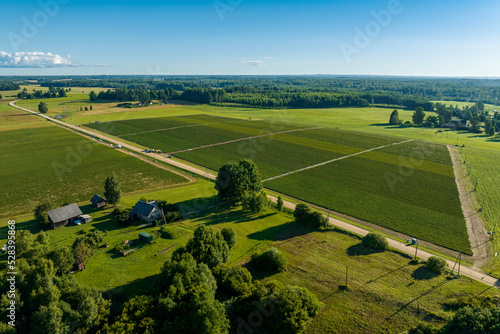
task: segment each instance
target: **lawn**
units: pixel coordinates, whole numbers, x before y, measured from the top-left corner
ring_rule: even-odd
[[[118,177],[121,183],[122,191],[126,192],[165,187],[176,184],[187,182],[183,177],[145,163],[133,157],[55,126],[45,126],[43,127],[0,131],[0,148],[2,155],[0,162],[0,168],[2,172],[2,191],[0,195],[0,217],[5,218],[14,216],[32,211],[38,204],[49,201],[57,205],[67,202],[77,202],[88,200],[95,193],[103,193],[104,180],[114,172]]]
[[[98,249],[86,265],[87,269],[75,274],[76,278],[83,283],[105,291],[107,296],[120,299],[148,291],[164,263],[171,255],[174,248],[153,258],[157,253],[175,244],[184,245],[191,236],[194,229],[202,223],[218,230],[228,226],[234,228],[237,234],[237,243],[231,252],[229,265],[246,265],[257,279],[271,280],[276,279],[287,285],[294,285],[309,288],[324,304],[322,310],[308,327],[305,333],[400,333],[423,320],[439,325],[452,315],[452,311],[448,305],[456,299],[476,296],[498,295],[498,291],[466,277],[455,280],[448,280],[443,276],[434,276],[420,266],[409,265],[409,257],[393,252],[372,252],[361,246],[359,237],[338,230],[316,231],[295,224],[291,215],[267,209],[259,215],[246,215],[237,208],[229,211],[219,211],[206,208],[212,203],[213,183],[200,182],[189,185],[160,191],[124,196],[121,205],[129,207],[142,197],[150,199],[164,199],[171,203],[180,203],[183,211],[204,210],[188,219],[171,225],[181,236],[177,239],[160,239],[125,257],[117,256],[111,251],[114,246],[124,241],[137,239],[140,232],[149,232],[159,227],[140,227],[138,223],[126,228],[120,226],[109,216],[110,208],[92,209],[88,201],[81,203],[83,211],[92,214],[93,222],[80,226],[69,226],[47,232],[50,238],[50,247],[70,246],[83,231],[100,230],[108,234],[103,239],[110,247]],[[247,264],[253,251],[266,249],[272,244],[283,252],[288,261],[287,269],[283,273],[272,275],[256,271]],[[29,229],[36,234],[39,230],[30,219],[18,219],[17,229]],[[348,291],[340,287],[345,283],[345,270],[348,263],[349,269]],[[6,237],[6,222],[2,222],[0,230],[1,243]],[[4,264],[6,259],[2,255],[1,259]]]
[[[9,106],[6,104],[0,104],[0,131],[15,130],[19,129],[34,128],[38,128],[46,126],[50,126],[50,123],[40,118],[20,110]]]

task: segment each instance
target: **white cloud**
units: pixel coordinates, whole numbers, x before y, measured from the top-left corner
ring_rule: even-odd
[[[243,63],[250,66],[258,66],[265,65],[265,62],[262,60],[246,60],[241,62]]]
[[[22,52],[8,53],[0,50],[0,68],[40,68],[63,67],[102,67],[108,65],[88,65],[77,63],[73,63],[69,55],[65,57],[56,54],[40,52]]]

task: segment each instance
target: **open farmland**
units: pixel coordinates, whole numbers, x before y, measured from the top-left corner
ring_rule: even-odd
[[[174,154],[180,158],[216,170],[224,163],[245,158],[253,159],[260,168],[266,187],[305,201],[374,223],[387,228],[469,254],[471,251],[454,176],[452,163],[446,146],[399,138],[322,128],[311,128],[288,124],[281,128],[302,130],[228,143],[224,141],[240,138],[246,138],[268,131],[267,122],[242,120],[224,119],[212,124],[203,123],[208,119],[220,119],[212,116],[190,116],[155,119],[91,124],[93,128],[111,133],[143,145],[161,149],[165,152],[184,151]],[[190,123],[189,127],[175,128],[180,120]],[[199,147],[215,143],[222,144],[206,147]]]
[[[157,168],[125,154],[55,126],[0,131],[0,150],[2,154],[0,161],[0,168],[2,172],[2,191],[0,195],[0,217],[13,217],[33,210],[35,206],[44,202],[51,201],[58,205],[63,203],[87,200],[95,193],[102,193],[105,178],[115,172],[120,180],[123,192],[128,192],[162,187],[187,182],[185,178],[167,171]],[[25,116],[16,116],[21,119]],[[29,117],[37,119],[34,115]],[[44,121],[38,121],[43,125]]]
[[[445,146],[428,144],[420,142],[410,142],[374,151],[269,181],[264,183],[266,187],[312,203],[422,239],[453,249],[471,254],[466,227],[460,204],[458,191],[456,187],[452,166]]]

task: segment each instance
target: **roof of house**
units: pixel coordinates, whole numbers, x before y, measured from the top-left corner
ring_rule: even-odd
[[[158,207],[155,202],[150,202],[138,201],[137,203],[131,211],[130,214],[131,216],[138,215],[148,217],[151,213],[157,209],[158,209]]]
[[[96,195],[93,196],[91,200],[92,203],[98,203],[102,201],[106,201],[105,199],[100,196],[96,194]]]
[[[53,223],[56,223],[82,215],[82,212],[76,203],[75,203],[56,209],[52,210],[47,213],[50,219]]]
[[[141,232],[140,234],[139,232],[139,236],[144,236],[142,237],[150,238],[151,236],[151,235],[145,232]]]

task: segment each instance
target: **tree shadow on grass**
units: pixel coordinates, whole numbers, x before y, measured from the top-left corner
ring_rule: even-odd
[[[364,246],[362,243],[359,243],[349,247],[347,250],[347,254],[350,256],[359,256],[375,254],[385,252],[382,250],[369,248]]]
[[[412,274],[412,278],[418,280],[430,280],[439,276],[441,276],[440,275],[425,268],[425,266],[421,266],[415,270]]]
[[[406,304],[404,305],[397,311],[387,318],[386,317],[386,321],[391,319],[393,317],[398,314],[405,309],[414,302],[423,297],[429,294],[434,292],[444,285],[452,281],[452,279],[449,279],[445,278],[445,279],[428,290],[424,292]]]
[[[223,223],[239,223],[250,222],[259,220],[267,218],[277,214],[276,212],[272,212],[261,214],[250,214],[246,213],[241,210],[236,211],[232,211],[214,212],[208,216],[201,216],[194,220],[196,222],[202,222],[207,226],[220,224]]]
[[[276,237],[279,234],[285,229],[287,228],[288,223],[284,223],[284,224],[274,226],[249,234],[247,237],[251,239],[264,241],[262,240],[278,240]],[[280,240],[284,240],[285,239],[280,239]]]
[[[246,268],[251,274],[253,278],[258,280],[262,280],[266,278],[270,277],[276,274],[278,274],[278,272],[273,272],[260,270],[256,268],[252,264],[251,262],[248,262],[244,264],[243,263],[242,267]]]
[[[411,264],[406,264],[389,272],[378,277],[367,282],[368,284],[371,283],[378,281],[378,280],[390,275],[391,274],[396,272],[410,265]]]
[[[102,293],[105,299],[111,300],[112,304],[118,305],[118,311],[122,307],[124,302],[129,299],[136,295],[143,294],[147,294],[151,292],[156,286],[157,275],[151,275],[151,276],[136,279],[130,283],[107,290]]]

